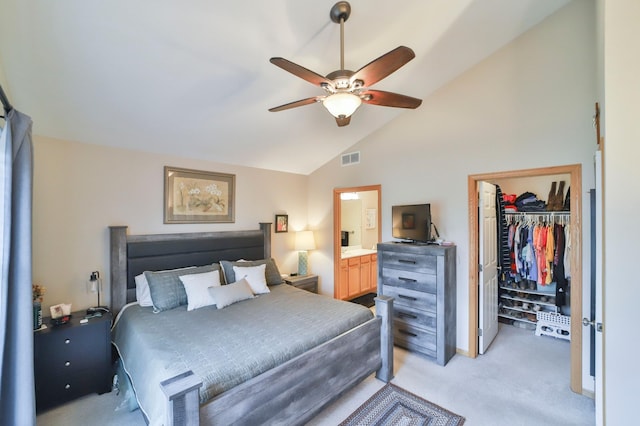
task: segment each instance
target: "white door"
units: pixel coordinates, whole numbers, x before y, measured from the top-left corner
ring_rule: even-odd
[[[478,182],[479,202],[479,262],[480,266],[479,285],[479,353],[484,354],[498,332],[498,304],[497,243],[496,193],[495,185],[485,182]]]
[[[603,275],[602,266],[603,262],[602,255],[603,233],[602,234],[603,216],[603,211],[602,160],[601,151],[597,151],[594,158],[595,166],[595,212],[596,216],[595,227],[595,252],[596,267],[595,271],[596,275],[595,280],[595,325],[596,329],[595,336],[595,382],[594,386],[595,400],[595,409],[596,425],[600,426],[604,424],[603,409],[603,334],[601,326],[603,322],[602,311],[602,279]],[[588,336],[590,333],[582,333]]]

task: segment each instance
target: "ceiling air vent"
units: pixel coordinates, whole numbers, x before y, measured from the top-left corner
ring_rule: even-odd
[[[360,152],[358,151],[359,152],[355,152],[344,154],[342,155],[341,160],[341,164],[342,166],[346,166],[360,163]]]

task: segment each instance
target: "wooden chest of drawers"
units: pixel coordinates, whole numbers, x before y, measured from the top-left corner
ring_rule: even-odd
[[[111,314],[105,314],[100,318],[92,318],[85,324],[80,324],[85,312],[75,312],[68,324],[52,327],[49,318],[45,318],[44,322],[49,328],[34,333],[34,361],[37,411],[41,411],[93,392],[102,393],[111,391],[111,349],[110,336]]]
[[[456,250],[455,246],[442,246],[422,244],[398,243],[379,243],[378,248],[378,294],[394,297],[393,331],[395,344],[410,350],[418,352],[434,360],[441,365],[445,365],[455,353],[456,347],[456,273],[455,266]]]

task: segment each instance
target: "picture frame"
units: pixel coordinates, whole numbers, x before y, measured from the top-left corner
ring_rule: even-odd
[[[288,232],[288,215],[284,214],[276,214],[275,217],[275,232],[277,233],[281,233]]]
[[[377,220],[377,209],[373,208],[368,208],[365,212],[365,229],[374,229],[376,228]]]
[[[235,223],[235,174],[230,174],[165,166],[164,171],[164,224],[205,223]]]

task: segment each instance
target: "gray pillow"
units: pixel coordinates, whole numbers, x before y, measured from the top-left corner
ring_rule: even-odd
[[[186,305],[188,301],[186,292],[182,283],[179,278],[180,275],[187,275],[215,271],[220,269],[219,264],[214,264],[186,269],[183,268],[174,270],[153,272],[149,271],[143,272],[148,283],[153,306],[155,312],[159,312],[175,308],[181,305]]]
[[[266,281],[268,286],[282,284],[283,280],[274,259],[266,259],[250,261],[220,261],[226,283],[233,283],[237,280],[232,266],[246,267],[257,266],[262,264],[266,264],[265,271],[265,275]]]
[[[220,286],[210,287],[209,291],[216,303],[217,309],[221,309],[234,303],[244,300],[253,298],[254,295],[247,281],[244,278],[239,281],[229,284]]]

